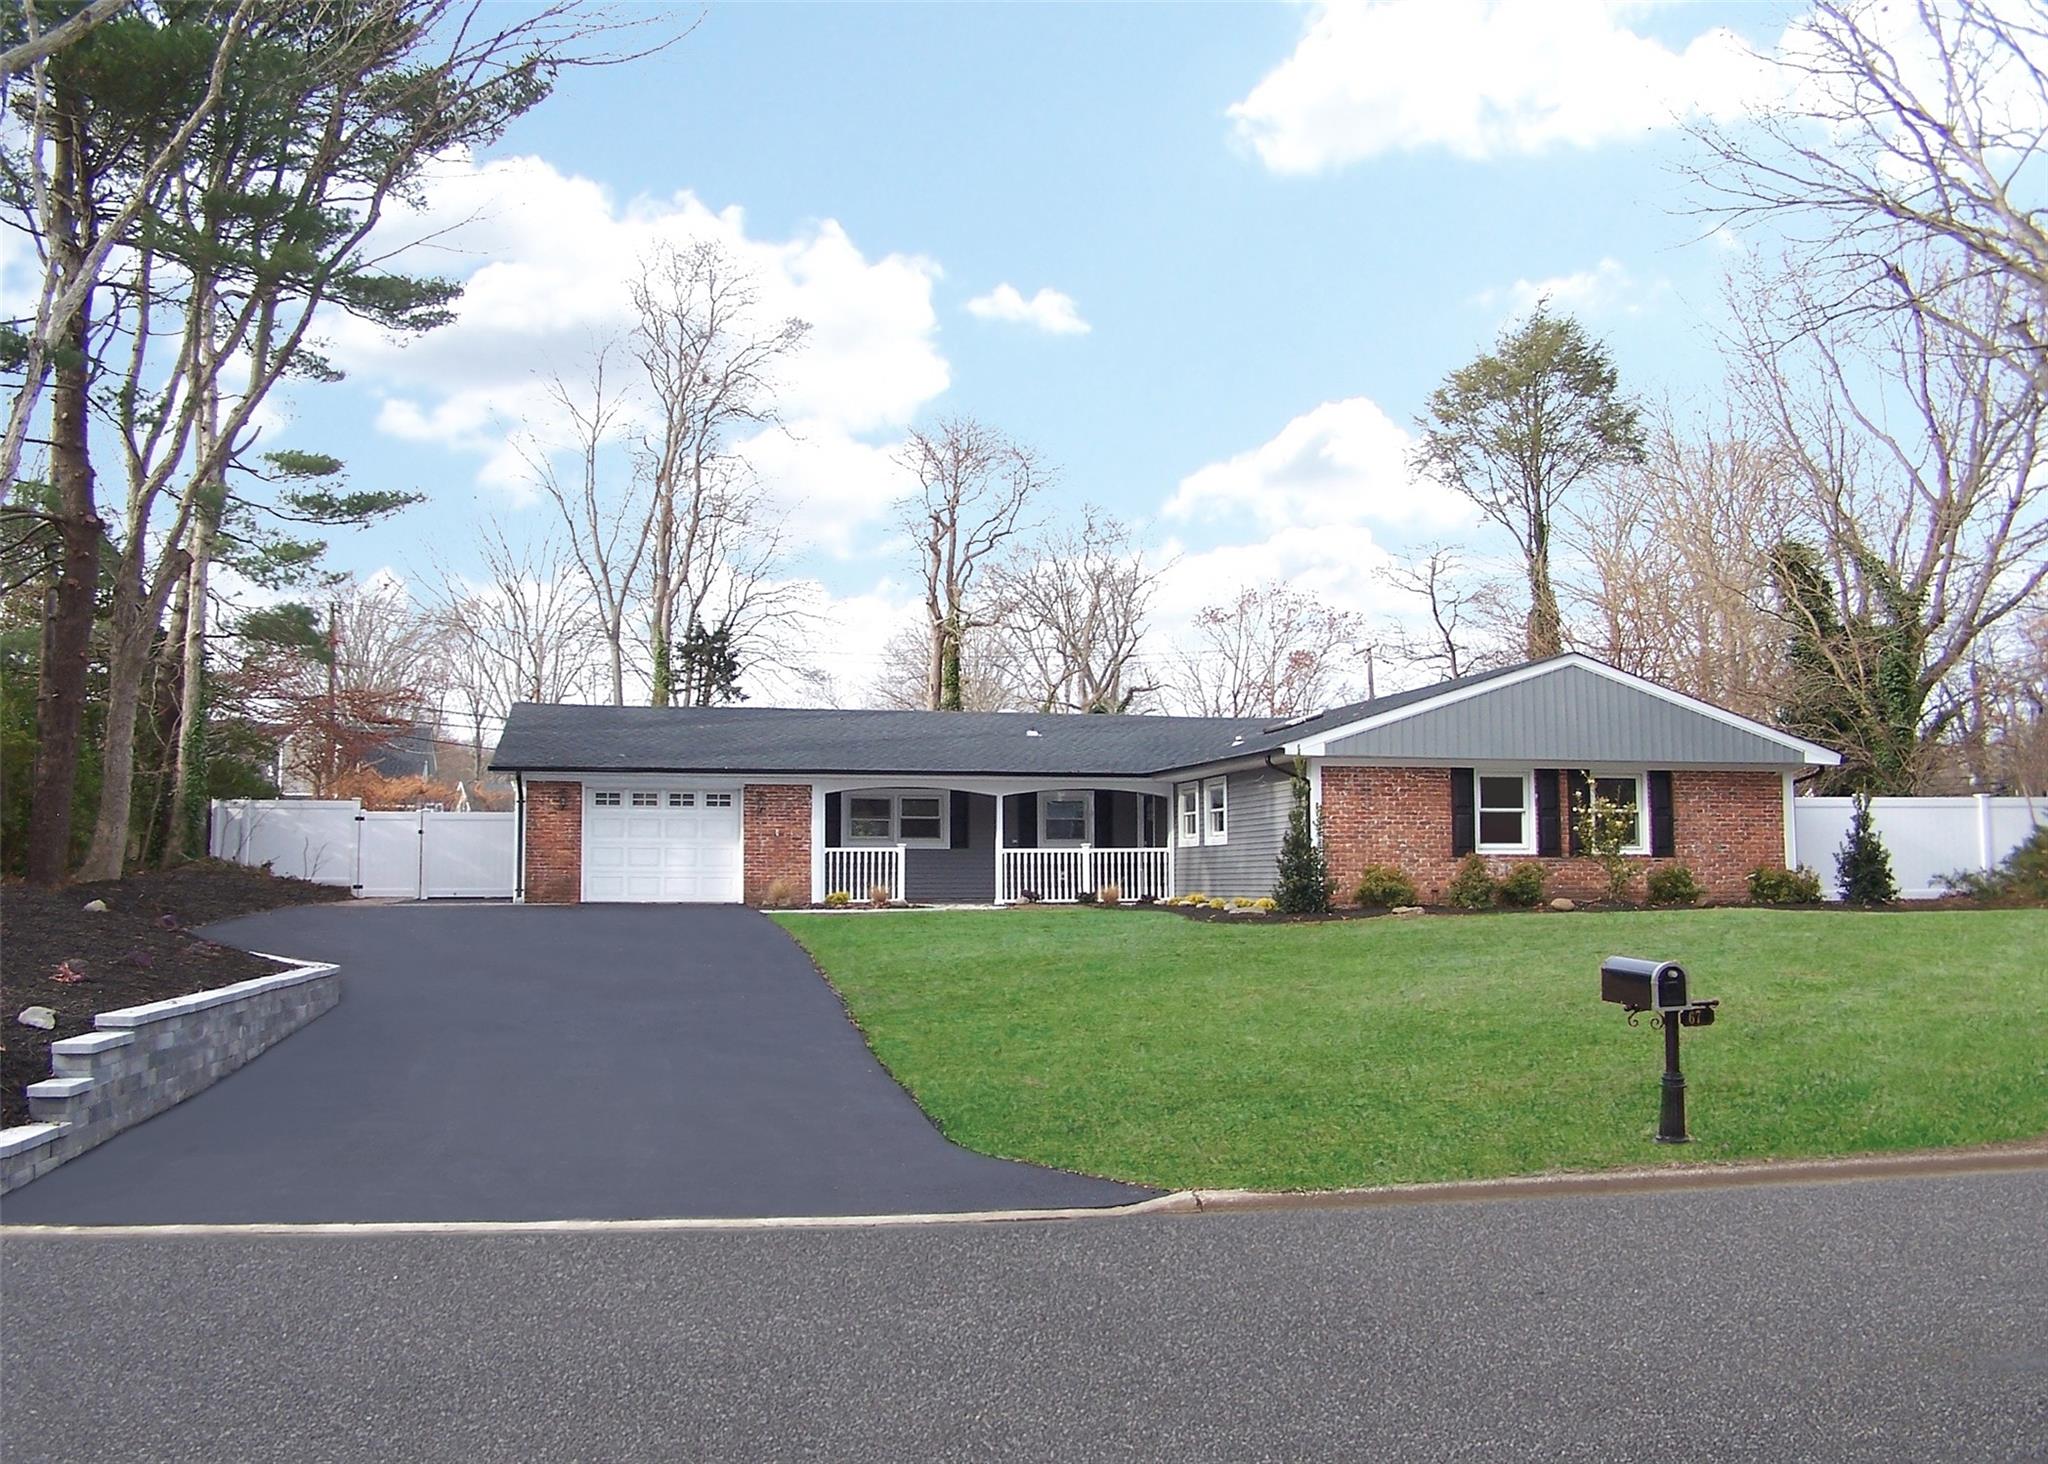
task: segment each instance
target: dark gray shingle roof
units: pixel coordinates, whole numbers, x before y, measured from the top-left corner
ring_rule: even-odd
[[[1142,777],[1276,751],[1292,741],[1518,669],[1510,667],[1339,707],[1305,719],[1235,718],[764,708],[657,708],[518,703],[511,709],[491,766],[506,771],[885,773],[917,774]]]

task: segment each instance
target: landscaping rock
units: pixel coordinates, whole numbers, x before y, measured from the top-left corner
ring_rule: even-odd
[[[89,912],[106,912],[109,908],[104,900],[96,898],[83,905],[82,910]]]
[[[1393,907],[1390,912],[1393,916],[1402,917],[1420,916],[1425,913],[1423,907],[1411,905]]]
[[[1549,906],[1552,910],[1564,912],[1576,910],[1576,904],[1572,899],[1560,896],[1550,901]]]
[[[30,1006],[22,1010],[17,1017],[17,1022],[24,1026],[45,1030],[53,1030],[57,1020],[56,1011],[46,1006]]]

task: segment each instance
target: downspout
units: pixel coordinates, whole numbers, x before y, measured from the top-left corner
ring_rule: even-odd
[[[512,899],[515,904],[524,904],[525,864],[526,805],[524,792],[523,771],[515,771],[515,804],[516,810],[515,833],[515,888]]]

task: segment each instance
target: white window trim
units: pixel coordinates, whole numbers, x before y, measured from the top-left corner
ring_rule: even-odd
[[[1228,807],[1228,777],[1204,779],[1202,784],[1201,807],[1203,844],[1222,846],[1228,843],[1229,820]],[[1223,829],[1219,832],[1211,827],[1211,813],[1222,813]],[[1223,796],[1221,804],[1212,807],[1210,795],[1212,789],[1221,789]]]
[[[1203,823],[1201,786],[1198,782],[1177,785],[1175,793],[1175,821],[1173,826],[1177,843],[1184,847],[1195,847],[1201,844]]]
[[[1039,847],[1066,848],[1080,848],[1092,845],[1094,833],[1094,796],[1092,790],[1063,789],[1042,791],[1037,796],[1038,836]],[[1079,799],[1083,804],[1084,836],[1081,840],[1053,839],[1048,832],[1048,804],[1055,799]]]
[[[841,847],[861,848],[901,846],[915,848],[951,848],[951,795],[949,790],[920,789],[880,789],[868,788],[843,792],[841,809]],[[940,832],[936,838],[906,838],[902,836],[902,800],[906,798],[936,798],[939,805]],[[853,832],[853,804],[856,799],[869,799],[888,802],[890,833],[887,837],[856,837]]]
[[[1590,770],[1590,776],[1596,783],[1589,785],[1589,794],[1600,779],[1616,780],[1631,779],[1636,786],[1637,841],[1623,848],[1619,853],[1629,857],[1647,857],[1651,850],[1650,811],[1648,803],[1648,775],[1646,769],[1617,769],[1596,767]],[[1575,819],[1575,812],[1568,815]]]
[[[1484,854],[1533,854],[1536,849],[1534,790],[1535,786],[1533,769],[1482,769],[1473,770],[1473,830],[1475,851]],[[1512,843],[1488,843],[1482,837],[1485,813],[1511,811],[1504,806],[1486,806],[1482,797],[1483,780],[1490,778],[1500,779],[1509,777],[1520,778],[1522,790],[1522,838]]]

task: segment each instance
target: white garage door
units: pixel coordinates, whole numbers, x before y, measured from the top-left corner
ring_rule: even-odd
[[[582,898],[594,902],[738,902],[742,895],[742,844],[737,791],[681,785],[647,788],[586,783],[583,797]]]

